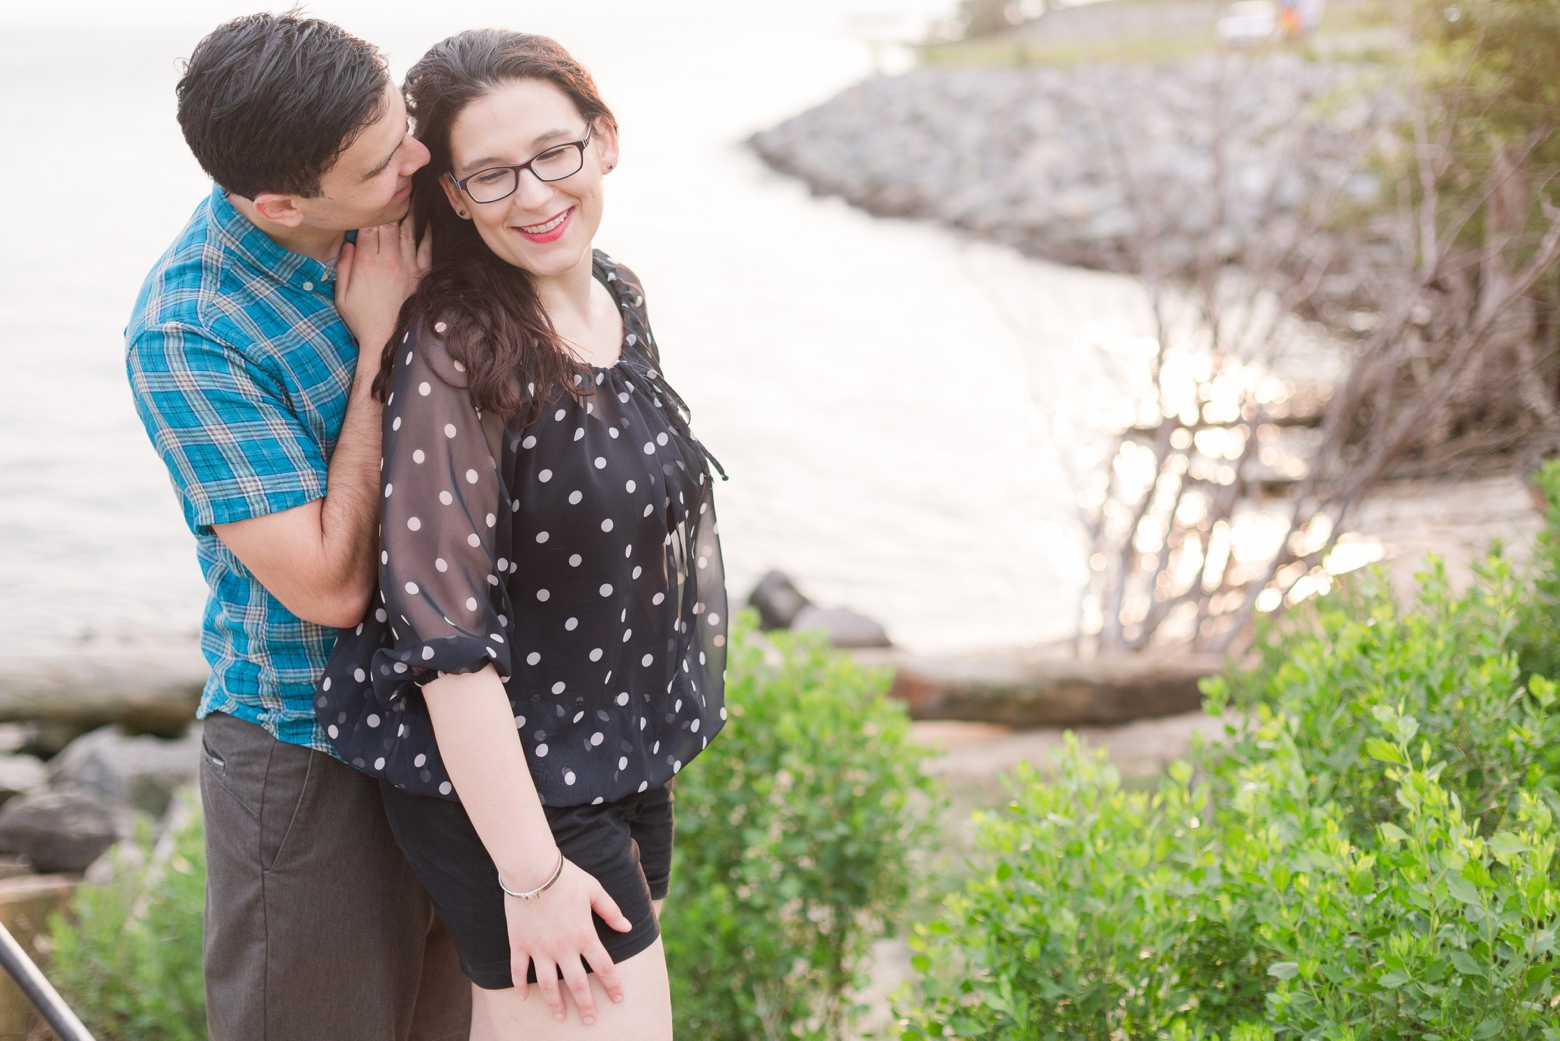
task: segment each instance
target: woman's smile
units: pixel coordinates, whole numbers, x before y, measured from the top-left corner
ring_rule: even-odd
[[[562,237],[569,227],[575,208],[572,206],[540,223],[518,227],[516,230],[529,241],[537,243],[546,243],[554,241]]]

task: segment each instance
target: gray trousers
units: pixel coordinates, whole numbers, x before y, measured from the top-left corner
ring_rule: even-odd
[[[470,984],[461,973],[453,941],[391,836],[376,781],[322,753],[277,741],[261,727],[217,713],[206,720],[201,775],[207,867],[204,955],[208,1026],[213,1041],[466,1041],[470,1020]]]

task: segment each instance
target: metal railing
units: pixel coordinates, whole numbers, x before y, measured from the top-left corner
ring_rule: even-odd
[[[15,982],[18,987],[62,1041],[95,1041],[92,1035],[5,926],[0,923],[0,964]]]

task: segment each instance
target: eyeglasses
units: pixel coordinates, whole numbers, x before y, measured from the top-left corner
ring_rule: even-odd
[[[453,183],[475,203],[482,204],[498,202],[508,197],[518,189],[521,171],[529,170],[540,181],[545,183],[558,181],[578,173],[583,167],[585,150],[594,128],[590,126],[582,140],[552,146],[526,162],[518,165],[486,168]]]

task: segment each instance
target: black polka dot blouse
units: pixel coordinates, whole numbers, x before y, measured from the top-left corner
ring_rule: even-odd
[[[442,323],[411,331],[397,356],[392,393],[385,409],[380,587],[367,618],[354,630],[342,631],[316,693],[317,717],[335,748],[352,765],[412,793],[454,798],[419,686],[444,673],[470,673],[492,662],[506,687],[529,765],[544,805],[563,806],[610,802],[664,783],[701,751],[722,727],[727,605],[708,454],[689,431],[687,409],[662,375],[639,284],[631,272],[597,251],[593,271],[620,305],[625,335],[618,364],[593,370],[595,386],[558,402],[529,428],[473,408],[461,364],[450,357]]]

